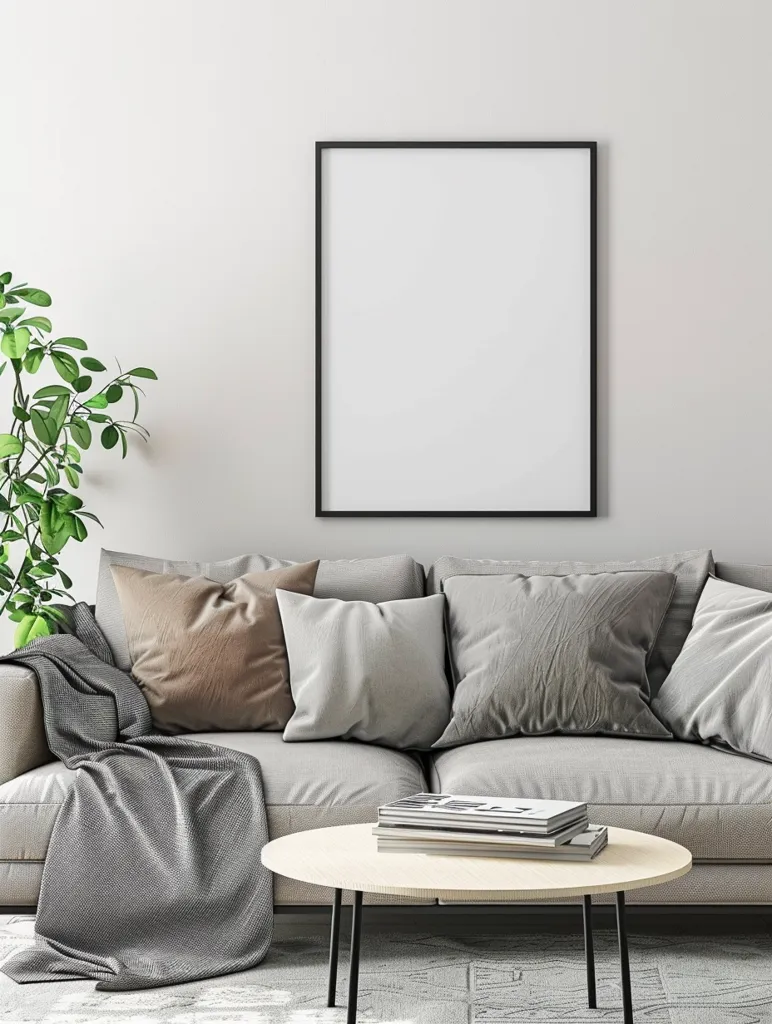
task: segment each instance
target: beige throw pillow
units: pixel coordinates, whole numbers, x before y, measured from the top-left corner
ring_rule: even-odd
[[[116,565],[111,567],[124,618],[133,675],[147,699],[156,727],[165,733],[198,732],[216,730],[283,730],[295,709],[289,684],[289,672],[280,615],[275,594],[277,588],[312,595],[319,561],[268,571],[249,573],[223,585],[206,578],[154,573]]]

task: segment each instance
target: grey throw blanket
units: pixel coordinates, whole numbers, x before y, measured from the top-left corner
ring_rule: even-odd
[[[8,960],[1,970],[19,983],[93,977],[102,990],[125,990],[173,984],[245,970],[262,961],[272,937],[272,887],[270,873],[261,865],[260,850],[268,838],[259,762],[249,755],[185,737],[154,735],[149,707],[131,677],[114,666],[108,645],[86,604],[72,609],[73,634],[43,638],[0,659],[32,668],[39,681],[49,748],[71,769],[79,769],[55,823],[44,870],[36,924],[37,944]]]

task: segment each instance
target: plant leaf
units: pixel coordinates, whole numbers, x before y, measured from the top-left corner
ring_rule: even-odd
[[[119,401],[123,395],[123,389],[120,384],[111,384],[107,389],[105,393],[108,403],[113,404]]]
[[[27,644],[34,640],[52,634],[47,621],[42,615],[32,615],[25,615],[19,623],[14,634],[14,647],[18,649],[23,647]]]
[[[103,525],[97,516],[92,513],[83,510],[79,510],[77,514],[81,517],[87,518],[97,523],[101,528]]]
[[[55,569],[46,563],[41,562],[37,565],[32,567],[29,571],[29,575],[35,579],[48,578],[55,575]]]
[[[69,395],[60,395],[54,402],[49,415],[49,422],[52,421],[56,429],[56,436],[58,437],[66,418],[69,405]]]
[[[17,405],[13,405],[12,409],[15,417],[21,422],[28,422],[30,419],[29,413],[21,407]]]
[[[23,357],[28,347],[31,337],[29,329],[21,326],[14,329],[8,329],[6,330],[0,343],[0,349],[7,357],[19,359]]]
[[[55,428],[55,423],[51,421],[48,415],[43,414],[39,409],[33,408],[30,412],[31,421],[33,430],[38,439],[46,446],[55,444],[58,432]]]
[[[106,449],[111,449],[118,443],[119,437],[119,433],[117,429],[114,425],[110,424],[104,428],[101,434],[101,440],[102,446]]]
[[[144,367],[138,367],[129,371],[129,375],[137,377],[155,380],[158,380],[156,373],[151,369]]]
[[[73,418],[70,422],[69,427],[74,440],[79,447],[85,450],[89,448],[91,444],[92,438],[91,428],[85,420],[78,418]]]
[[[11,283],[12,277],[12,272],[3,272],[0,276],[0,284],[5,286]]]
[[[90,356],[81,358],[80,363],[84,368],[93,372],[101,372],[106,370],[106,366],[97,359]]]
[[[45,307],[50,306],[52,301],[50,295],[44,291],[40,289],[25,287],[14,288],[11,294],[23,299],[35,305]]]
[[[88,346],[84,340],[76,337],[63,337],[55,340],[54,345],[80,350],[87,350]]]
[[[67,396],[71,395],[71,390],[63,385],[48,385],[35,392],[33,396],[34,399],[41,399],[50,397]]]
[[[23,449],[23,445],[19,438],[14,435],[5,433],[0,435],[0,461],[21,453]]]
[[[74,527],[71,521],[74,517],[68,512],[61,512],[56,506],[52,500],[45,500],[41,508],[39,521],[41,540],[46,551],[51,555],[55,555],[59,553],[73,534]]]
[[[75,359],[67,353],[59,352],[51,352],[51,358],[57,371],[62,378],[70,384],[79,376],[79,368]]]
[[[107,407],[108,403],[107,397],[103,394],[97,394],[83,404],[88,408],[103,409]]]
[[[30,318],[21,321],[19,325],[34,327],[42,331],[49,332],[52,330],[51,320],[46,317],[36,315]]]
[[[78,475],[71,466],[67,465],[62,468],[66,478],[71,487],[75,489],[79,488],[80,480]]]
[[[45,352],[43,348],[30,348],[25,355],[24,360],[24,368],[28,373],[35,374],[39,368],[45,356]]]
[[[88,531],[85,525],[78,517],[73,515],[71,518],[73,522],[73,537],[76,541],[81,542],[86,539],[88,535]]]
[[[82,508],[83,502],[79,497],[61,489],[57,489],[49,492],[49,496],[59,511],[66,512],[74,511]]]
[[[16,309],[11,309],[5,308],[0,310],[0,323],[5,323],[10,324],[17,320],[24,314],[24,308]]]
[[[83,375],[76,378],[72,383],[74,390],[78,393],[82,393],[88,390],[92,386],[93,378],[89,375]]]

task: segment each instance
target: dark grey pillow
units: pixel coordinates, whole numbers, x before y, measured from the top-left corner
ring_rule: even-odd
[[[451,721],[434,748],[509,736],[557,733],[623,735],[660,738],[671,735],[650,710],[646,662],[673,594],[675,577],[666,572],[624,572],[559,576],[455,576],[445,581],[452,666],[456,682]]]
[[[442,556],[430,568],[427,579],[427,593],[440,593],[446,580],[456,575],[493,575],[497,574],[548,575],[592,574],[625,571],[662,571],[674,574],[676,578],[675,592],[648,661],[648,675],[652,692],[656,694],[682,648],[690,629],[699,595],[709,574],[715,567],[710,549],[695,549],[632,562],[608,561],[595,563],[575,561],[502,561]]]
[[[698,741],[772,762],[772,594],[711,577],[706,582],[695,613],[693,628],[653,706],[679,739]]]

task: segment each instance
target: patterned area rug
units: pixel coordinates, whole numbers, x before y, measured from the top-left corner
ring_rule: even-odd
[[[587,1010],[581,934],[471,937],[442,936],[436,928],[429,934],[365,933],[362,948],[359,1017],[362,1024],[583,1024],[590,1022],[621,1023],[617,952],[613,932],[596,930],[596,948],[599,1010]],[[345,1024],[345,1008],[325,1008],[327,943],[320,935],[305,939],[278,939],[264,964],[252,971],[199,983],[128,994],[99,993],[90,981],[18,986],[0,974],[0,1023],[14,1024]],[[772,1024],[772,940],[765,935],[742,937],[671,937],[631,935],[630,948],[635,1021],[647,1024]],[[30,917],[1,917],[0,922],[0,961],[31,940],[33,921]],[[346,961],[342,954],[339,975],[339,1003],[345,1003]]]

